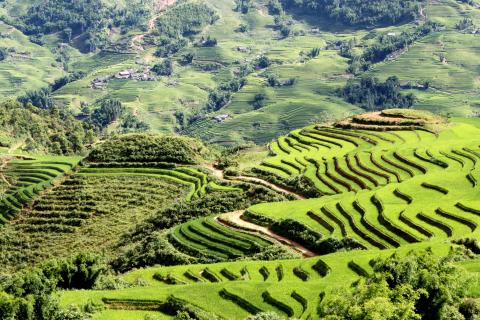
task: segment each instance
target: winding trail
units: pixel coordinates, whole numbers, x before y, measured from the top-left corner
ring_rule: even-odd
[[[226,178],[223,170],[217,168],[212,164],[207,164],[203,166],[211,171],[215,177],[221,180],[235,181],[242,182],[247,182],[259,184],[276,191],[285,194],[290,195],[294,197],[298,200],[302,200],[306,199],[305,197],[292,191],[279,186],[272,183],[263,179],[255,177],[241,175],[236,177]]]
[[[309,257],[316,256],[316,254],[302,245],[296,242],[275,233],[267,227],[260,226],[242,219],[242,215],[244,214],[245,210],[241,210],[223,214],[216,218],[218,222],[230,228],[235,228],[255,233],[260,233],[285,245],[300,253],[305,257]],[[246,176],[241,176],[230,178],[225,177],[224,171],[220,169],[216,168],[214,164],[209,163],[203,165],[206,169],[210,170],[215,177],[221,180],[256,183],[281,193],[293,196],[298,200],[307,199],[304,197],[291,191],[259,178]]]
[[[237,176],[239,177],[235,177],[240,181],[243,181],[254,182],[262,185],[282,193],[294,196],[297,200],[302,200],[306,199],[305,197],[301,195],[286,189],[274,184],[260,178],[247,176]]]
[[[242,219],[242,216],[245,211],[244,210],[240,210],[221,215],[217,219],[218,222],[230,228],[236,228],[248,231],[262,234],[276,240],[300,253],[305,257],[312,257],[317,255],[315,253],[296,242],[288,239],[275,233],[266,227],[260,226]]]
[[[4,181],[5,184],[10,187],[11,185],[9,181],[6,178],[3,173],[4,169],[12,159],[9,157],[3,157],[2,159],[1,157],[0,174],[0,179]]]
[[[154,10],[156,13],[149,21],[147,30],[145,33],[134,36],[131,40],[131,46],[137,51],[144,51],[145,49],[142,44],[145,37],[153,32],[155,28],[155,24],[160,15],[160,13],[170,6],[175,4],[176,0],[157,0],[154,6]]]

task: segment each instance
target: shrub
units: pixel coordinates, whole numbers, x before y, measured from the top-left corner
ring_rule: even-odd
[[[476,299],[469,298],[465,298],[461,303],[459,307],[459,312],[464,316],[465,320],[472,320],[477,319],[477,318],[480,314],[480,305]]]
[[[224,288],[219,293],[222,298],[233,301],[235,303],[242,308],[252,314],[256,314],[262,311],[262,310],[257,307],[247,300],[235,294],[228,291]]]
[[[266,291],[261,294],[264,300],[264,301],[284,312],[289,316],[287,317],[293,317],[294,315],[294,310],[288,305],[278,300],[271,296],[271,294],[267,291]]]
[[[265,282],[269,277],[270,275],[270,271],[264,266],[259,269],[259,272],[262,276]]]
[[[165,59],[162,63],[156,64],[153,66],[151,70],[160,76],[171,76],[173,73],[173,64],[171,60],[169,59]]]
[[[86,160],[93,162],[170,162],[182,164],[194,164],[199,162],[203,156],[207,155],[207,149],[200,141],[191,138],[172,136],[165,136],[149,134],[129,134],[116,136],[96,146]]]
[[[277,314],[273,312],[262,312],[248,317],[247,316],[246,320],[285,320],[284,318]]]
[[[312,267],[317,273],[323,277],[327,276],[330,273],[331,269],[323,260],[319,259]]]
[[[293,273],[299,278],[303,281],[308,281],[310,279],[310,275],[304,270],[299,266],[293,268]]]

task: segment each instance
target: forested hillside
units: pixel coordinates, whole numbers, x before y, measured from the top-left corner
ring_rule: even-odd
[[[369,26],[395,24],[401,22],[407,22],[417,17],[420,13],[422,1],[414,0],[408,0],[404,1],[398,0],[375,0],[371,1],[351,0],[342,0],[338,1],[330,0],[281,0],[280,2],[286,9],[291,8],[300,8],[308,12],[312,10],[318,13],[318,15],[324,15],[332,19],[337,20],[349,25],[365,26]],[[270,2],[273,6],[278,7],[275,0]]]
[[[138,119],[131,129],[167,133],[176,132],[227,145],[245,142],[265,143],[291,130],[311,123],[334,120],[354,113],[391,107],[413,107],[456,116],[476,116],[478,105],[478,52],[474,44],[478,37],[480,13],[476,2],[451,0],[431,1],[328,1],[227,0],[217,1],[150,1],[120,2],[100,1],[65,3],[60,0],[18,2],[6,0],[2,4],[4,39],[1,86],[5,96],[10,97],[43,90],[56,105],[67,108],[82,117],[83,110],[98,108],[103,100],[118,100],[129,113],[128,122]],[[375,83],[397,78],[392,92],[361,93],[354,87],[378,77]],[[354,97],[344,92],[353,90],[362,96]],[[389,96],[407,97],[396,101]]]

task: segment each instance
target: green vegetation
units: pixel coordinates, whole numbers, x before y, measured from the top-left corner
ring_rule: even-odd
[[[0,203],[0,208],[1,212],[0,219],[0,223],[4,224],[9,220],[15,217],[21,210],[25,206],[31,205],[36,197],[44,191],[52,186],[55,179],[71,172],[77,164],[80,159],[79,157],[44,157],[33,160],[23,160],[19,158],[5,156],[1,158],[1,169],[0,173],[2,181],[1,183],[2,197]]]
[[[12,152],[19,150],[37,153],[47,153],[61,155],[81,154],[84,150],[86,144],[91,143],[94,138],[93,134],[89,132],[79,123],[74,118],[69,112],[62,113],[57,109],[43,110],[30,105],[23,106],[16,102],[5,102],[0,105],[0,146],[7,148]]]
[[[88,160],[92,162],[172,162],[182,164],[195,164],[202,161],[202,156],[208,156],[205,146],[199,141],[184,137],[164,136],[137,134],[118,136],[96,146],[89,155]]]
[[[306,10],[314,10],[332,19],[338,20],[345,24],[356,25],[365,25],[394,24],[406,20],[414,19],[417,15],[420,7],[420,1],[414,0],[403,1],[395,0],[376,0],[366,3],[360,0],[350,1],[340,0],[342,1],[324,0],[302,0],[298,1],[286,0],[280,0],[287,8],[291,6],[297,6]],[[278,2],[278,0],[270,1],[270,3]]]
[[[367,77],[361,79],[360,83],[348,82],[345,88],[339,92],[341,96],[343,96],[345,100],[353,104],[356,104],[367,110],[372,111],[381,108],[390,107],[408,108],[412,107],[416,99],[413,94],[404,95],[400,93],[400,83],[397,77],[389,77],[385,83],[379,83],[378,79]]]

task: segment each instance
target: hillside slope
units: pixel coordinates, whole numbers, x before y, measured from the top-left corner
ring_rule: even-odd
[[[342,100],[337,91],[349,80],[373,75],[383,80],[397,75],[405,93],[414,93],[417,98],[415,107],[441,114],[451,113],[456,116],[476,116],[478,106],[478,55],[474,44],[478,37],[480,11],[476,5],[453,0],[446,0],[417,3],[420,9],[407,19],[400,19],[391,27],[389,23],[349,26],[340,15],[337,22],[319,14],[285,6],[285,12],[265,1],[253,1],[240,11],[233,0],[207,1],[201,3],[214,11],[214,21],[204,21],[187,35],[176,35],[172,38],[158,37],[180,11],[185,17],[193,7],[172,3],[148,3],[131,13],[128,5],[124,19],[145,10],[145,21],[129,26],[121,19],[119,27],[109,30],[100,51],[82,54],[75,47],[75,42],[65,44],[60,31],[42,37],[43,47],[34,44],[19,34],[32,59],[20,59],[14,50],[2,64],[10,74],[4,76],[5,88],[15,72],[21,80],[17,91],[4,92],[8,95],[39,88],[68,72],[81,71],[85,76],[56,90],[52,94],[56,102],[79,112],[84,104],[95,105],[100,99],[118,99],[155,132],[169,133],[176,131],[195,136],[209,142],[235,144],[246,141],[265,143],[296,128],[315,123],[341,118],[363,110]],[[5,22],[13,24],[29,7],[28,1],[20,6],[7,0],[3,10],[14,16]],[[28,75],[25,69],[38,66],[50,75]],[[375,53],[376,48],[385,51],[386,55],[370,62],[365,54]],[[436,26],[427,34],[415,34],[424,23]],[[171,61],[172,70],[165,74],[159,68],[166,60]],[[123,79],[118,73],[132,69],[131,79]],[[42,59],[35,62],[33,52],[43,50]],[[185,18],[175,27],[180,30],[189,24]],[[258,60],[267,57],[268,64],[259,68]],[[13,69],[8,61],[22,65]],[[366,61],[369,65],[368,70],[362,71]],[[138,81],[143,77],[156,81]],[[150,72],[150,67],[161,73]],[[59,61],[54,67],[53,59]]]

